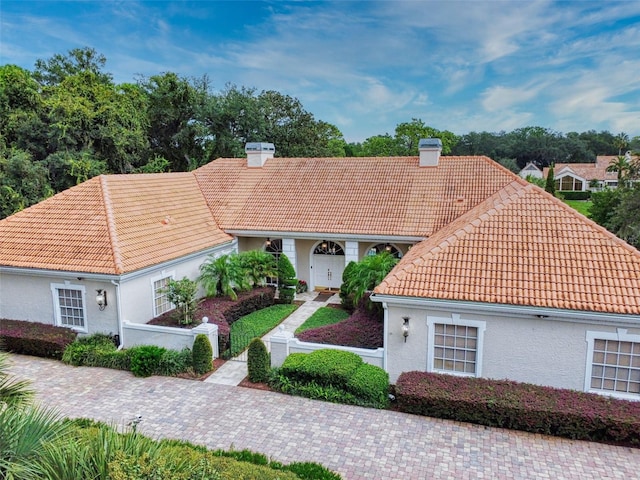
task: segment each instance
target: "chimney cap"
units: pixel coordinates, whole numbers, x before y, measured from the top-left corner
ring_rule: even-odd
[[[419,142],[419,149],[426,148],[442,148],[442,143],[441,139],[437,138],[428,138],[426,139],[420,139]]]
[[[275,152],[275,147],[273,143],[257,142],[248,142],[245,146],[245,153],[256,153],[258,152],[271,153]]]

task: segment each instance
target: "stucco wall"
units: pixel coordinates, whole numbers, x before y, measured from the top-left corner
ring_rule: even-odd
[[[460,320],[485,321],[484,341],[482,349],[481,377],[497,379],[507,379],[555,387],[584,390],[587,355],[586,331],[615,332],[617,327],[627,329],[629,334],[640,334],[640,328],[631,328],[627,325],[610,325],[593,321],[584,323],[548,318],[538,318],[534,315],[519,316],[489,315],[480,311],[473,313],[460,313]],[[451,319],[455,311],[389,306],[387,314],[386,340],[387,366],[391,381],[395,382],[402,372],[416,370],[427,371],[428,316]],[[401,329],[404,315],[410,317],[410,333],[405,344]]]
[[[89,334],[100,332],[118,334],[115,294],[115,287],[109,282],[100,282],[92,280],[65,277],[61,275],[43,276],[31,276],[15,274],[0,273],[0,318],[55,324],[54,303],[51,287],[52,284],[67,284],[72,288],[85,287],[84,302],[86,310],[86,323]],[[108,306],[103,311],[99,310],[95,300],[97,288],[107,290]]]

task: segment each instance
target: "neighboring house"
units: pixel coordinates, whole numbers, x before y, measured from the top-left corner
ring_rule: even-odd
[[[555,186],[557,191],[577,191],[598,190],[605,187],[613,188],[617,187],[618,180],[617,173],[607,171],[610,164],[618,156],[597,156],[595,163],[559,163],[554,165],[554,172]],[[543,176],[546,180],[550,168],[546,166],[543,170]]]
[[[70,326],[84,332],[120,332],[123,322],[143,323],[170,307],[162,290],[168,278],[197,277],[199,265],[210,255],[261,248],[276,254],[284,252],[310,288],[339,288],[345,264],[380,250],[391,251],[402,259],[372,297],[385,307],[385,364],[393,382],[403,370],[423,370],[530,381],[535,383],[639,396],[640,385],[640,253],[600,227],[486,157],[440,157],[440,141],[421,141],[419,157],[375,158],[273,158],[272,144],[248,144],[245,159],[218,159],[190,173],[100,176],[0,221],[0,318],[50,322]],[[107,306],[100,311],[94,294],[106,292]],[[406,316],[409,336],[401,335]]]
[[[529,177],[541,179],[543,178],[543,171],[533,163],[529,161],[525,166],[518,174],[521,178],[526,179]]]

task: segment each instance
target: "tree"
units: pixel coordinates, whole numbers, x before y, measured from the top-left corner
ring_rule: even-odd
[[[18,149],[13,149],[6,151],[0,150],[0,200],[0,218],[3,218],[34,204],[48,197],[53,193],[50,187],[47,171],[42,164],[33,162],[29,153]]]
[[[35,70],[33,76],[38,82],[45,86],[59,85],[65,78],[86,72],[89,72],[96,76],[100,83],[108,84],[112,84],[112,75],[102,71],[107,61],[105,56],[99,53],[94,49],[89,47],[70,49],[65,55],[60,54],[56,54],[48,60],[38,59],[35,63]]]
[[[239,253],[239,261],[241,266],[244,270],[248,283],[252,286],[260,286],[264,285],[266,281],[266,277],[273,277],[277,275],[277,264],[274,256],[270,253],[260,250],[252,250]]]
[[[618,156],[621,156],[623,153],[629,146],[630,141],[629,137],[626,133],[622,132],[614,137],[613,142],[614,147],[618,149]]]
[[[546,180],[545,186],[545,190],[550,194],[555,196],[556,189],[555,188],[554,167],[553,163],[549,168]]]
[[[634,189],[624,189],[620,194],[620,200],[618,205],[614,207],[612,213],[606,221],[605,227],[636,248],[640,250],[640,185],[636,185]]]
[[[180,324],[188,325],[193,323],[193,316],[195,312],[196,302],[195,296],[197,289],[197,283],[185,277],[181,280],[177,281],[170,279],[166,288],[167,298],[170,302],[176,306]]]
[[[611,219],[618,206],[620,205],[622,198],[622,189],[612,189],[606,188],[600,192],[592,192],[591,197],[592,204],[589,209],[589,217],[600,225],[606,228],[611,224]]]
[[[627,175],[630,173],[631,165],[628,158],[623,155],[621,155],[616,158],[612,160],[606,170],[608,172],[617,172],[618,187],[624,187]]]

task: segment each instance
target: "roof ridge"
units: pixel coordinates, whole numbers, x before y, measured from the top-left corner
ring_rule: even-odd
[[[115,273],[118,274],[124,273],[124,267],[121,250],[119,245],[113,210],[113,205],[108,187],[107,179],[107,175],[100,175],[99,177],[101,190],[105,212],[107,225],[107,233],[109,237],[109,243],[111,247],[114,261]]]

